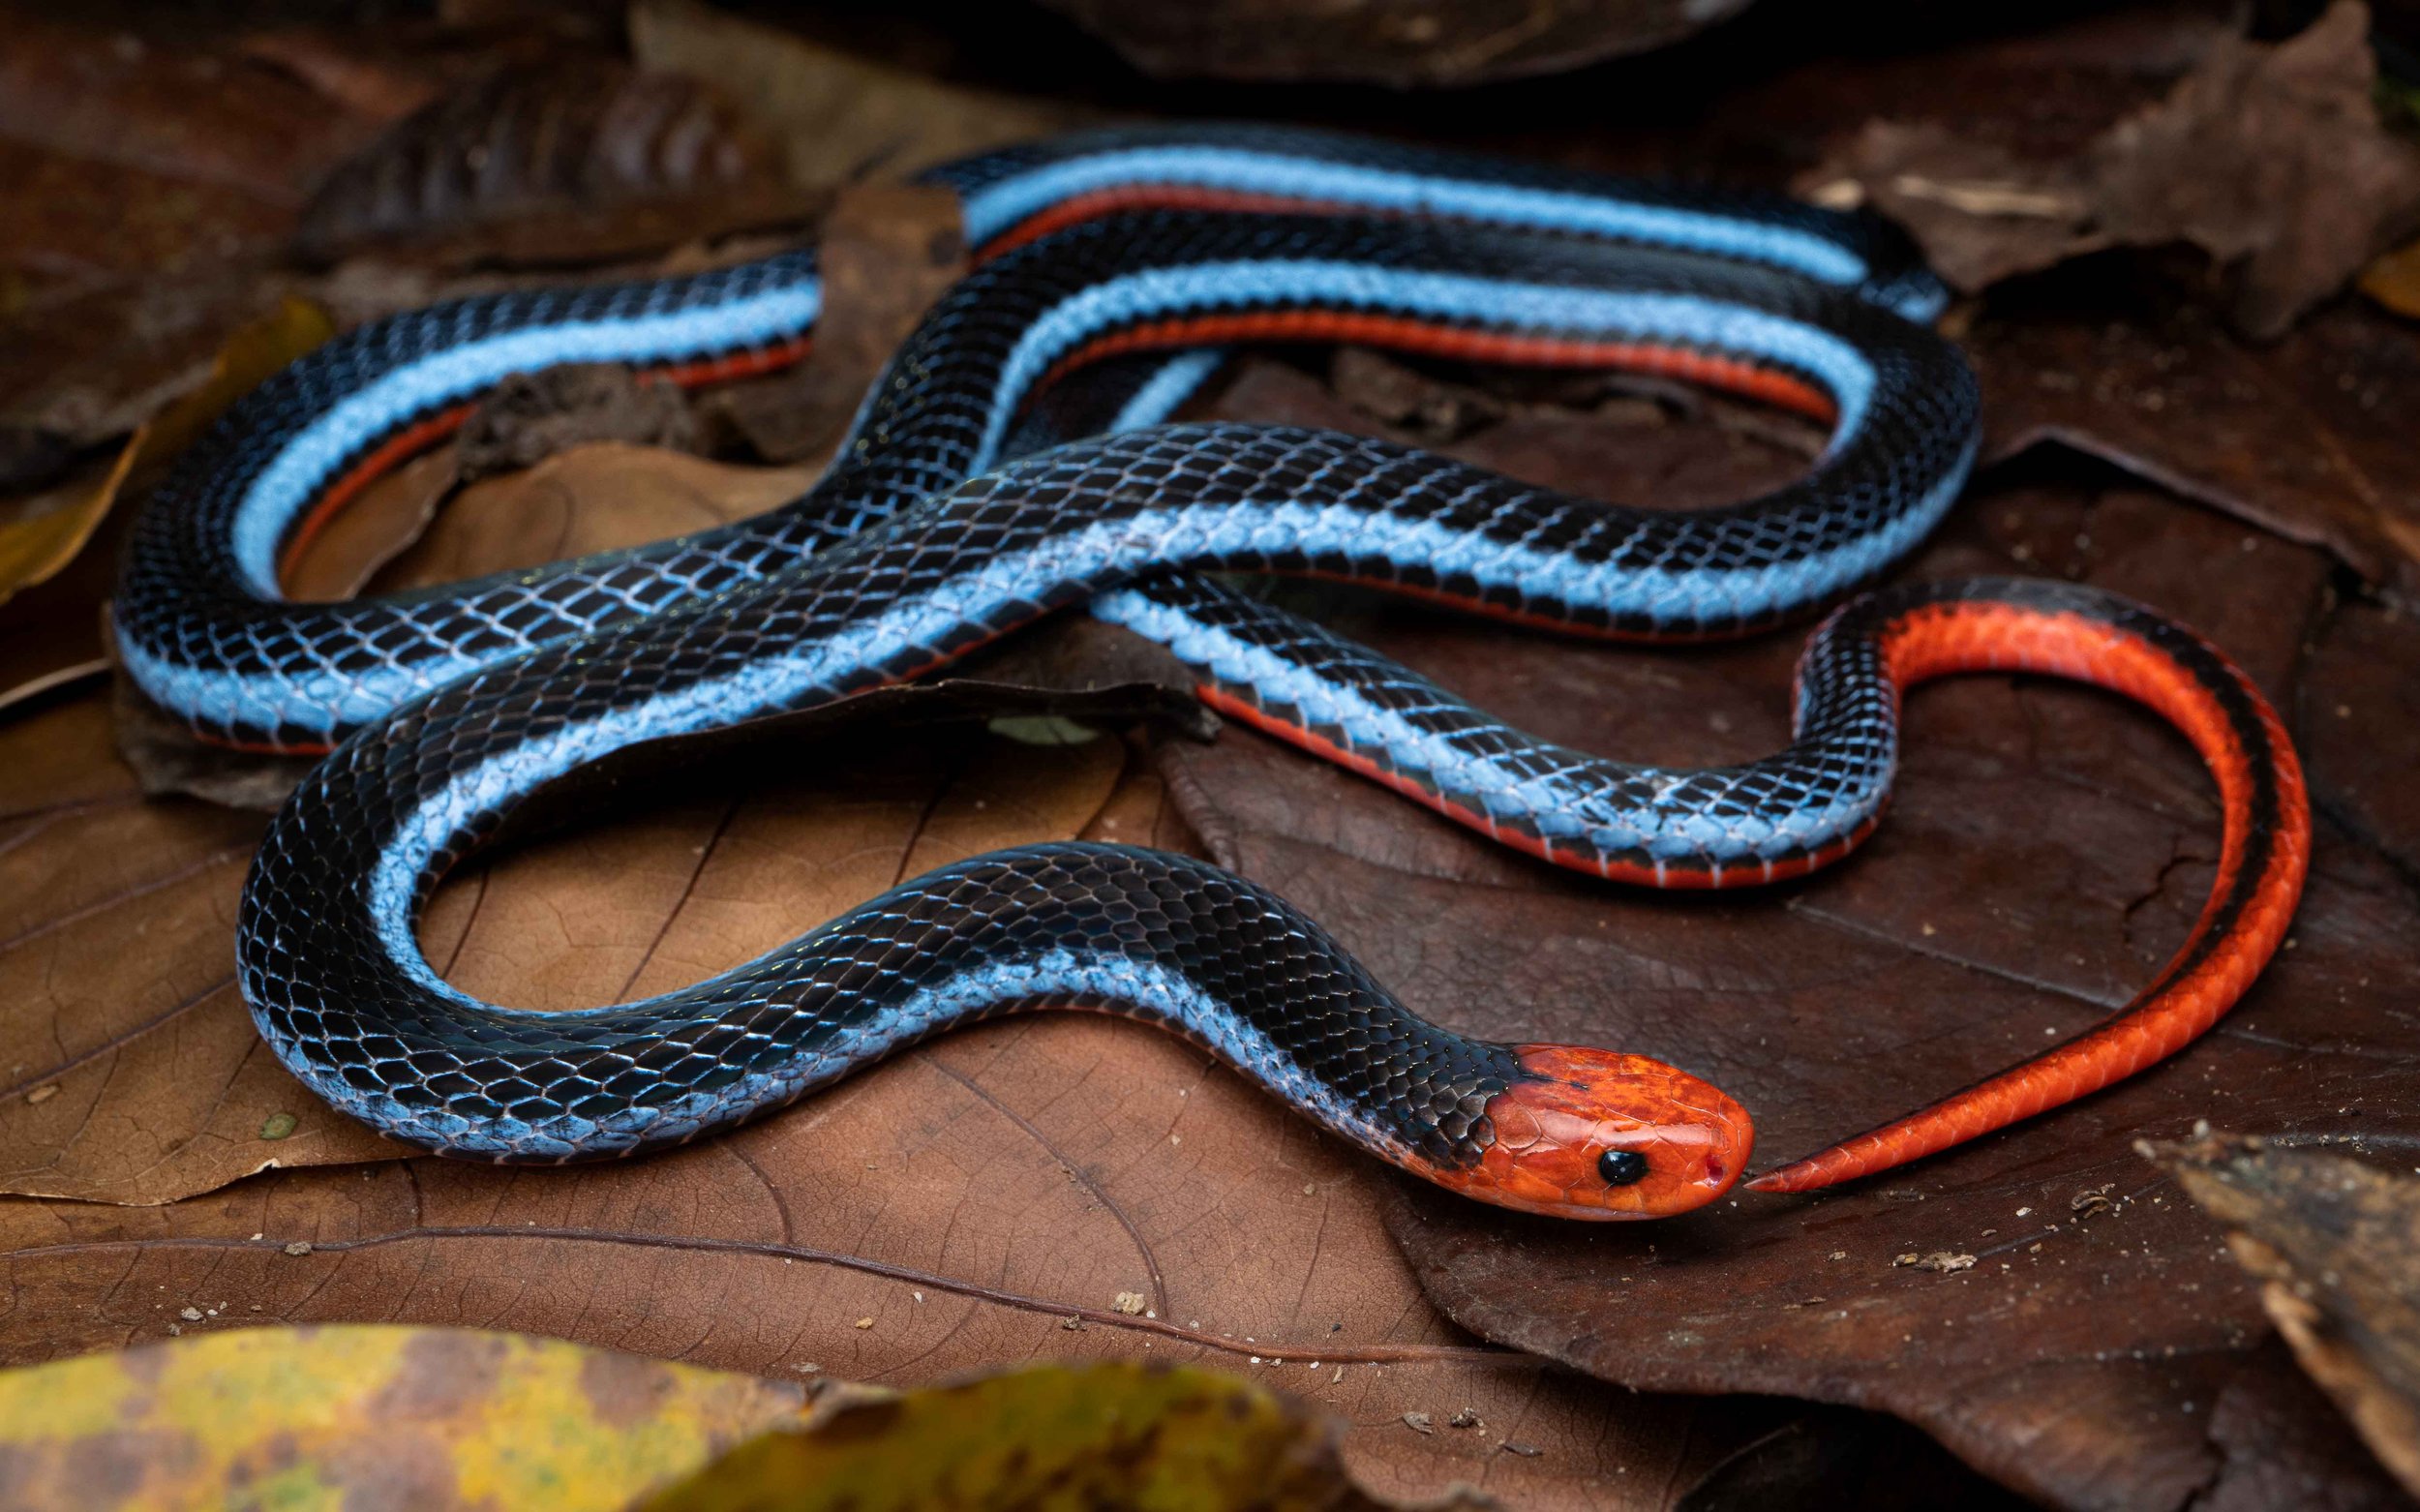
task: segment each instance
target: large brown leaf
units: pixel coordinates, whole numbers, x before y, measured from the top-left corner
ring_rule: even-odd
[[[2399,1008],[2420,985],[2408,949],[2420,922],[2405,881],[2375,854],[2327,829],[2293,941],[2242,1009],[2186,1056],[2107,1094],[1887,1179],[1811,1200],[1743,1196],[1674,1225],[1593,1230],[1504,1218],[1405,1184],[1387,1213],[1433,1299],[1476,1331],[1644,1389],[1776,1391],[1878,1406],[1919,1422],[1995,1477],[2059,1504],[2154,1508],[2279,1472],[2282,1437],[2251,1427],[2302,1409],[2258,1345],[2265,1323],[2208,1224],[2130,1152],[2136,1133],[2180,1134],[2198,1118],[2390,1152],[2420,1130],[2403,1087],[2420,1047]],[[1174,792],[1218,857],[1305,906],[1421,1009],[1471,1033],[1620,1045],[1710,1074],[1757,1113],[1766,1163],[1804,1152],[1966,1083],[2109,1013],[2181,942],[2209,883],[2218,821],[2207,780],[2183,743],[2148,716],[2097,694],[2049,683],[1971,678],[1917,696],[1894,812],[1862,856],[1803,885],[1726,898],[1659,898],[1564,876],[1491,846],[1368,785],[1246,732],[1162,752]],[[2056,570],[2138,595],[2210,633],[2290,709],[2310,628],[2330,614],[2324,558],[2153,494],[2097,492],[2047,476],[1978,490],[1914,572]],[[1363,606],[1343,626],[1528,728],[1589,749],[1663,763],[1738,760],[1784,741],[1793,636],[1690,654],[1662,654],[1504,636],[1392,606]],[[1652,492],[1611,437],[1599,437],[1595,492]],[[2362,721],[2328,719],[2305,735],[2322,771]],[[1280,417],[1338,421],[1332,405],[1283,406]],[[2310,1475],[2363,1475],[2323,1461]]]
[[[2067,304],[2021,304],[1979,321],[1966,341],[1985,385],[1988,455],[2002,458],[2042,440],[2074,447],[2293,539],[2323,545],[2366,577],[2410,600],[2420,575],[2420,459],[2409,444],[2408,416],[2420,410],[2420,331],[2353,306],[2321,313],[2272,346],[2253,347],[2230,336],[2206,313],[2136,285],[2118,305],[2105,294]]]
[[[0,727],[0,763],[14,777],[0,848],[0,1042],[9,1045],[0,1087],[0,1164],[6,1189],[150,1202],[211,1187],[272,1163],[360,1159],[378,1153],[382,1142],[316,1106],[261,1048],[232,984],[232,906],[260,821],[192,803],[147,804],[111,750],[105,700],[92,696]],[[287,1137],[271,1143],[261,1137],[268,1119],[285,1114]]]
[[[182,801],[139,803],[107,755],[96,700],[0,730],[37,790],[0,860],[21,938],[0,966],[20,973],[10,1043],[59,1047],[0,1109],[19,1191],[166,1204],[140,1209],[18,1197],[0,1202],[16,1307],[0,1316],[0,1358],[21,1360],[122,1343],[224,1320],[379,1318],[517,1327],[740,1368],[907,1381],[1036,1353],[1209,1358],[1262,1371],[1351,1418],[1346,1457],[1380,1490],[1427,1495],[1462,1479],[1532,1500],[1608,1506],[1755,1504],[1754,1487],[1842,1473],[1841,1446],[1875,1445],[1870,1427],[1769,1404],[1714,1408],[1616,1393],[1470,1342],[1423,1301],[1381,1222],[1376,1171],[1193,1050],[1134,1026],[1084,1018],[1002,1024],[928,1045],[788,1115],[673,1158],[579,1171],[516,1173],[408,1159],[318,1106],[261,1052],[227,977],[233,892],[257,822]],[[1069,832],[1187,849],[1195,843],[1113,741],[1044,749],[989,738],[857,735],[838,750],[771,743],[744,769],[696,773],[697,794],[503,856],[441,892],[422,936],[433,960],[467,988],[535,1008],[571,1007],[660,989],[749,956],[907,874],[989,846]],[[488,485],[385,570],[388,583],[550,555],[695,520],[681,510],[739,507],[776,478],[595,445]],[[1684,450],[1659,406],[1623,399],[1610,409],[1669,461]],[[1792,447],[1748,440],[1740,465],[1787,472]],[[384,503],[416,520],[429,479],[403,478]],[[1079,679],[1111,650],[1076,636],[1065,673]],[[291,1168],[224,1185],[272,1160]],[[345,587],[373,550],[326,581]]]
[[[316,1164],[401,1154],[308,1096],[262,1049],[231,979],[234,903],[260,820],[184,800],[145,801],[108,751],[104,701],[95,697],[0,728],[0,760],[29,779],[0,836],[0,1038],[13,1046],[0,1086],[0,1190],[121,1202],[159,1202],[208,1190],[269,1165]],[[663,809],[608,834],[567,841],[468,873],[440,894],[428,922],[429,953],[475,991],[492,987],[534,1006],[572,1007],[655,989],[741,959],[952,854],[1075,833],[1102,811],[1124,765],[1113,741],[1070,749],[926,737],[907,744],[863,739],[792,757],[789,776],[713,788],[710,799]],[[740,927],[733,917],[758,921],[754,946],[703,966]]]
[[[419,1159],[271,1175],[161,1208],[0,1199],[13,1306],[0,1315],[0,1358],[15,1363],[245,1321],[398,1320],[514,1328],[727,1368],[907,1382],[1000,1361],[1067,1354],[1205,1360],[1253,1370],[1348,1417],[1347,1461],[1376,1490],[1427,1495],[1456,1480],[1562,1505],[1662,1506],[1782,1415],[1633,1397],[1557,1376],[1528,1357],[1468,1344],[1422,1300],[1381,1222],[1372,1166],[1177,1041],[1113,1020],[1046,1017],[989,1026],[919,1049],[788,1114],[668,1158],[568,1170],[516,1172]],[[1099,741],[1033,764],[1025,784],[958,782],[902,844],[880,787],[924,796],[951,750],[894,749],[875,758],[891,775],[837,810],[812,778],[703,801],[532,848],[441,897],[423,938],[454,981],[505,1001],[542,1007],[582,1004],[682,982],[797,932],[823,892],[841,902],[1016,832],[1044,833],[1071,775],[1114,773],[1115,746]],[[1148,778],[1120,786],[1086,832],[1142,843],[1185,844]]]
[[[2300,726],[2315,802],[2341,825],[2375,847],[2410,877],[2420,877],[2420,789],[2410,779],[2410,733],[2420,726],[2420,620],[2392,607],[2352,602],[2334,615],[2316,636],[2301,690]]]

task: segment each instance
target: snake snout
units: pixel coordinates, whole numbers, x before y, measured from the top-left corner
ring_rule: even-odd
[[[1528,1076],[1490,1100],[1486,1109],[1495,1135],[1478,1164],[1464,1170],[1438,1173],[1437,1179],[1471,1196],[1512,1208],[1573,1219],[1613,1220],[1670,1217],[1704,1206],[1726,1193],[1741,1175],[1753,1147],[1753,1123],[1740,1105],[1709,1083],[1648,1057],[1576,1046],[1526,1044],[1513,1049]]]

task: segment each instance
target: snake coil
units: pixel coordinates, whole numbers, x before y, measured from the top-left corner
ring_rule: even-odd
[[[448,434],[499,378],[562,361],[615,361],[698,383],[796,360],[822,311],[811,252],[674,280],[467,300],[372,324],[308,356],[242,403],[184,461],[136,521],[114,615],[124,664],[146,694],[206,741],[328,753],[271,825],[244,892],[237,949],[243,991],[273,1051],[333,1105],[430,1150],[495,1161],[557,1163],[683,1143],[794,1101],[914,1042],[974,1019],[1045,1005],[1114,1011],[1184,1033],[1346,1139],[1422,1177],[1500,1205],[1580,1218],[1661,1217],[1706,1204],[1739,1181],[1753,1143],[1747,1113],[1713,1086],[1647,1057],[1581,1047],[1478,1042],[1420,1019],[1281,898],[1203,863],[1134,848],[1048,844],[977,858],[914,880],[771,954],[674,993],[573,1013],[536,1013],[478,1002],[443,981],[420,954],[412,922],[439,881],[532,798],[590,765],[679,761],[684,741],[920,675],[1044,614],[1078,606],[1171,650],[1213,705],[1556,864],[1659,887],[1728,887],[1797,875],[1840,858],[1871,832],[1891,790],[1901,690],[1950,671],[2026,668],[2102,682],[2150,704],[2189,734],[2217,776],[2227,819],[2218,884],[2187,947],[2127,1013],[2020,1069],[1750,1184],[1798,1191],[1887,1167],[2074,1098],[2178,1048],[2225,1012],[2277,947],[2301,888],[2310,821],[2290,745],[2257,690],[2214,650],[2148,611],[2086,588],[2030,580],[1905,584],[1848,603],[1809,642],[1789,749],[1739,767],[1679,771],[1617,764],[1529,739],[1364,649],[1199,574],[1226,569],[1341,577],[1571,633],[1653,640],[1738,635],[1792,619],[1868,584],[1922,538],[1951,503],[1975,456],[1977,388],[1957,352],[1923,326],[1943,297],[1903,240],[1879,223],[1760,197],[1701,194],[1267,129],[1100,134],[992,154],[935,171],[958,196],[981,266],[935,306],[878,380],[829,474],[799,501],[732,528],[424,591],[323,605],[283,599],[281,564],[372,477]],[[1792,408],[1831,425],[1831,442],[1804,479],[1730,508],[1676,515],[1612,507],[1383,442],[1284,428],[1165,423],[1239,341],[1353,341],[1471,361],[1657,371]],[[1071,440],[1035,407],[1074,372],[1106,377],[1107,404]]]

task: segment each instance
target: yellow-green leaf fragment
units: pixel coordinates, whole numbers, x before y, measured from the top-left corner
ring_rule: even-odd
[[[2420,318],[2420,241],[2414,241],[2378,257],[2371,262],[2359,277],[2358,286],[2362,291],[2384,308],[2406,318]]]
[[[199,388],[173,403],[136,430],[97,484],[22,505],[0,507],[0,601],[59,572],[88,541],[131,478],[183,450],[230,405],[297,357],[326,341],[335,331],[331,318],[316,304],[289,296],[273,312],[234,332],[214,359],[211,374]]]
[[[433,1328],[337,1326],[236,1330],[0,1373],[0,1497],[13,1505],[145,1509],[222,1507],[306,1509],[352,1506],[619,1508],[705,1465],[736,1442],[795,1417],[805,1396],[802,1387],[519,1335]]]
[[[764,1435],[646,1503],[650,1512],[803,1512],[832,1509],[1081,1508],[1111,1506],[1171,1512],[1232,1508],[1367,1508],[1375,1505],[1347,1480],[1336,1456],[1333,1425],[1305,1406],[1238,1378],[1194,1368],[1108,1361],[1080,1367],[1046,1366],[899,1395],[855,1387],[831,1393],[806,1426]]]
[[[1035,714],[1031,715],[999,715],[987,721],[987,729],[992,733],[1024,744],[1045,746],[1082,745],[1101,738],[1101,732],[1092,726],[1059,715]]]

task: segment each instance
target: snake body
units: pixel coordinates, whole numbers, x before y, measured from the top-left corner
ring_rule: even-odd
[[[1951,348],[1905,318],[1938,307],[1939,287],[1874,223],[1749,197],[1698,196],[1250,129],[1083,138],[944,168],[985,260],[931,311],[875,385],[829,475],[797,503],[723,530],[408,595],[322,606],[279,599],[279,556],[374,473],[456,424],[465,402],[507,373],[564,360],[627,360],[698,381],[794,358],[820,309],[811,257],[801,253],[686,280],[471,301],[367,326],[272,380],[200,444],[137,522],[116,617],[123,660],[147,694],[208,740],[294,750],[335,744],[272,825],[246,890],[237,944],[246,999],[280,1059],[337,1106],[427,1148],[490,1160],[557,1162],[678,1144],[789,1102],[930,1033],[1019,1007],[1088,1006],[1168,1024],[1373,1154],[1476,1197],[1573,1217],[1663,1216],[1709,1202],[1740,1177],[1752,1133],[1737,1103],[1675,1068],[1604,1050],[1479,1043],[1418,1019],[1282,899],[1196,862],[1128,848],[1050,845],[981,858],[916,880],[775,953],[673,994],[572,1014],[532,1014],[475,1002],[420,957],[412,922],[437,882],[524,805],[587,768],[676,760],[681,741],[922,674],[1043,614],[1075,605],[1166,645],[1215,704],[1550,861],[1623,880],[1717,887],[1798,874],[1847,853],[1888,800],[1901,687],[1962,667],[2032,667],[2106,682],[2153,703],[2197,741],[2227,800],[2226,862],[2196,936],[2135,1010],[2047,1059],[1758,1184],[1795,1190],[1894,1164],[2112,1080],[2207,1028],[2274,950],[2298,892],[2309,824],[2289,745],[2255,690],[2214,650],[2145,611],[2084,589],[2029,582],[1913,586],[1858,601],[1818,632],[1800,671],[1797,743],[1761,763],[1694,772],[1624,767],[1532,741],[1350,643],[1196,573],[1238,569],[1342,577],[1580,633],[1645,638],[1737,635],[1804,612],[1872,580],[1939,520],[1973,460],[1975,383]],[[1650,368],[1768,399],[1831,421],[1832,441],[1806,479],[1739,506],[1679,516],[1611,507],[1378,441],[1280,428],[1160,424],[1205,372],[1180,357],[1131,384],[1106,435],[1018,457],[1020,410],[1064,373],[1110,359],[1265,340],[1354,340],[1481,361]]]

